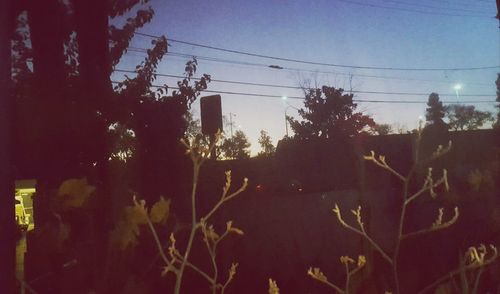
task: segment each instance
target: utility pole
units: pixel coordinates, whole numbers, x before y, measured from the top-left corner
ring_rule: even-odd
[[[284,111],[285,127],[286,135],[287,139],[289,135],[288,128],[288,121],[287,116],[288,118],[287,112],[289,108],[292,108],[298,111],[299,109],[296,107],[292,105],[287,102],[288,98],[287,96],[283,96],[282,98],[282,102],[283,100],[285,106],[286,106]]]
[[[285,123],[286,135],[287,139],[289,137],[288,130],[288,124],[287,115],[287,111],[290,106],[287,106],[285,109]]]
[[[233,115],[236,116],[236,114],[230,112],[229,114],[230,120],[230,127],[231,139],[233,136],[233,123],[232,119]]]

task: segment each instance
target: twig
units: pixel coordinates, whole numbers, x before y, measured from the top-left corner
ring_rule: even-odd
[[[349,270],[349,263],[354,262],[351,258],[347,257],[348,258],[344,260],[343,262],[341,257],[341,262],[345,264],[346,274],[345,289],[345,293],[347,294],[349,293],[350,277],[352,276],[360,270],[361,270],[366,262],[366,260],[364,256],[359,256],[358,259],[358,263],[356,268],[352,270]]]
[[[171,263],[165,254],[162,246],[156,231],[149,217],[146,212],[145,216],[149,227],[154,239],[160,255],[163,260],[167,265],[167,266],[171,265]]]
[[[220,206],[231,199],[235,197],[239,194],[243,192],[246,188],[248,184],[248,179],[244,177],[244,181],[241,187],[236,191],[232,193],[228,196],[226,197],[224,193],[223,196],[218,202],[206,216],[202,218],[202,221],[206,221],[218,210]]]
[[[33,289],[27,282],[22,279],[18,277],[17,278],[17,279],[22,285],[23,286],[32,294],[38,294],[38,292]]]
[[[236,269],[238,265],[238,263],[232,263],[231,267],[228,274],[228,278],[224,284],[222,285],[221,286],[221,294],[224,294],[225,290],[230,283],[233,279],[235,274],[236,274]]]
[[[339,221],[344,227],[362,236],[367,239],[372,246],[379,252],[386,261],[392,265],[393,261],[382,249],[366,232],[362,223],[360,214],[359,213],[358,220],[358,225],[360,226],[361,230],[359,230],[346,223],[343,219],[339,208],[337,204],[335,204],[335,208],[333,210],[336,214]]]
[[[186,266],[192,269],[206,279],[209,283],[213,284],[214,281],[213,280],[210,276],[193,264],[188,261],[186,261]],[[181,261],[181,259],[176,260],[180,263]],[[181,255],[180,257],[182,257]]]
[[[482,269],[487,266],[493,263],[498,257],[498,252],[495,246],[489,245],[493,252],[490,258],[485,260],[486,252],[486,248],[483,244],[479,248],[485,250],[478,254],[476,247],[470,247],[466,255],[470,256],[470,264],[466,265],[461,265],[456,269],[439,278],[418,292],[418,294],[426,293],[428,291],[447,280],[453,278],[455,275],[463,273],[465,274],[468,271],[476,269]],[[478,284],[480,275],[477,276],[475,283],[475,288]]]
[[[339,293],[341,294],[345,294],[345,291],[341,289],[341,288],[330,282],[328,280],[325,275],[321,272],[319,268],[310,268],[308,271],[308,276],[309,274],[312,278],[317,280],[327,285],[335,290]]]
[[[393,174],[397,177],[402,181],[406,181],[406,178],[388,165],[385,160],[385,156],[380,155],[377,159],[375,156],[375,152],[371,150],[371,154],[367,156],[364,156],[364,159],[367,160],[374,162],[377,165],[387,170]]]
[[[444,184],[447,191],[449,190],[447,178],[447,172],[444,168],[443,175],[438,181],[434,182],[432,178],[432,168],[429,168],[427,177],[421,189],[412,195],[409,195],[409,183],[419,164],[419,156],[418,152],[422,129],[420,126],[417,133],[415,161],[406,177],[403,176],[388,165],[383,155],[375,156],[375,152],[371,150],[370,155],[364,156],[364,160],[368,160],[385,169],[400,179],[404,183],[403,192],[403,202],[401,208],[401,212],[398,225],[398,231],[392,258],[388,257],[373,240],[367,236],[360,220],[360,211],[357,215],[361,230],[358,230],[347,224],[341,219],[340,211],[336,205],[335,211],[340,222],[346,227],[364,236],[382,255],[392,265],[395,285],[395,293],[400,294],[400,289],[398,271],[398,261],[400,248],[402,240],[410,236],[418,235],[436,230],[443,229],[453,224],[458,216],[458,211],[457,209],[454,217],[448,222],[442,224],[442,213],[440,210],[440,216],[434,225],[429,229],[407,234],[403,234],[404,223],[408,204],[428,190],[433,198],[435,195],[434,188]],[[432,155],[429,162],[447,153],[451,148],[451,140],[445,149],[440,144],[437,149]]]
[[[180,141],[187,147],[187,153],[189,153],[193,162],[193,180],[191,196],[191,208],[192,214],[191,229],[185,253],[181,260],[181,264],[178,270],[174,293],[179,294],[183,275],[193,243],[196,231],[201,227],[202,228],[208,219],[219,209],[222,204],[238,195],[246,189],[248,181],[245,177],[244,182],[238,190],[228,196],[227,195],[231,185],[231,175],[230,171],[226,172],[226,181],[221,198],[217,203],[205,217],[202,217],[198,222],[196,210],[196,194],[200,169],[201,166],[206,159],[210,156],[216,145],[215,143],[221,135],[220,130],[216,135],[215,141],[211,143],[209,147],[206,146],[197,142],[191,146],[183,140]],[[215,260],[216,252],[215,252],[218,241],[214,240],[213,246],[210,246],[209,241],[207,240],[206,241],[214,269],[214,277],[210,279],[212,286],[212,292],[215,294],[218,286],[217,281],[218,272],[217,265]],[[228,224],[228,228],[220,240],[228,234],[230,230],[230,224]],[[205,239],[207,239],[206,231],[206,228],[204,229]],[[202,271],[198,272],[200,273],[206,274]],[[233,230],[239,232],[242,230]]]
[[[401,240],[411,237],[413,237],[428,233],[429,233],[447,228],[454,224],[458,219],[459,215],[459,212],[458,207],[455,207],[454,212],[454,216],[448,221],[444,223],[437,223],[433,224],[430,228],[424,229],[417,231],[401,235]],[[440,209],[440,217],[438,217],[438,220],[440,220],[442,216],[442,209]]]
[[[179,269],[176,278],[174,293],[176,294],[180,294],[180,292],[184,270],[191,250],[196,230],[197,230],[196,205],[196,194],[199,171],[200,167],[199,162],[194,159],[193,170],[193,180],[191,197],[192,223],[191,229],[186,249]],[[193,154],[193,152],[190,153]]]
[[[475,281],[473,289],[471,293],[474,294],[476,294],[478,288],[481,275],[483,273],[484,269],[484,267],[481,267],[479,270],[477,275]]]

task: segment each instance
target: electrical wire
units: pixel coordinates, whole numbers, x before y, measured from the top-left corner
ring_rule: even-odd
[[[278,98],[282,99],[284,97],[280,95],[276,95],[253,93],[240,92],[228,91],[208,90],[204,90],[201,92],[211,93],[232,95],[245,96],[259,97],[272,98]],[[423,104],[427,103],[426,101],[414,100],[377,100],[357,99],[353,99],[354,102],[373,103],[392,103],[415,104]],[[472,100],[470,101],[442,101],[442,103],[447,104],[463,104],[467,103],[471,104],[480,103],[496,103],[496,101],[484,100]],[[285,96],[289,99],[296,99],[303,100],[305,97],[295,96]],[[151,85],[151,87],[158,88],[165,88],[165,86],[157,85]],[[112,81],[112,83],[117,84],[123,83],[116,81]],[[167,87],[170,89],[180,89],[177,87]],[[382,92],[377,92],[377,94],[385,94]],[[355,92],[358,93],[362,93],[359,91]],[[445,96],[444,94],[440,96]],[[352,93],[355,93],[353,90]]]
[[[396,10],[415,13],[431,15],[445,16],[462,17],[467,17],[486,18],[490,18],[494,19],[494,17],[493,16],[489,17],[484,15],[480,15],[460,14],[453,14],[441,12],[432,12],[428,11],[420,10],[405,8],[389,6],[380,5],[376,4],[359,2],[355,1],[347,0],[338,0],[338,1],[346,3],[351,4],[368,7],[387,9]]]
[[[284,85],[271,84],[240,81],[221,80],[217,79],[211,79],[212,82],[217,82],[222,83],[243,85],[252,86],[264,87],[279,88],[300,90],[303,88],[298,86]],[[422,93],[400,92],[392,92],[370,91],[359,91],[353,90],[352,93],[366,94],[383,95],[389,95],[412,96],[428,96],[430,93]],[[466,97],[497,97],[493,94],[462,94],[459,96]],[[167,74],[155,72],[157,76],[182,79],[186,77],[181,75],[177,75]],[[138,73],[133,70],[115,69],[115,72],[130,73]],[[448,96],[452,97],[457,95],[455,94],[440,94],[442,97]],[[191,78],[194,80],[201,80],[198,78]]]
[[[282,67],[279,69],[294,72],[306,72],[326,74],[331,74],[367,78],[384,79],[393,80],[410,81],[425,82],[447,84],[451,83],[448,81],[441,81],[424,79],[412,78],[406,78],[391,76],[386,76],[348,73],[335,71],[328,71],[299,68]],[[259,63],[247,62],[231,60],[213,57],[202,56],[195,54],[187,54],[176,52],[169,52],[165,53],[169,56],[183,58],[190,58],[195,57],[200,60],[223,63],[240,65],[260,67],[267,69],[276,70],[276,66],[267,64]],[[146,53],[147,49],[135,47],[129,47],[129,51],[133,52],[137,52]],[[469,85],[473,85],[490,86],[490,83],[472,82],[463,82]]]
[[[451,4],[466,5],[480,5],[477,7],[485,7],[482,5],[489,5],[493,4],[494,6],[494,2],[493,1],[489,3],[483,2],[479,0],[466,1],[450,0],[438,0],[438,2],[442,3],[442,2]]]
[[[375,70],[409,71],[468,71],[475,70],[496,69],[500,68],[500,66],[467,67],[459,68],[410,68],[388,67],[363,66],[325,63],[280,57],[279,57],[260,54],[237,50],[223,48],[185,41],[175,39],[167,38],[168,41],[176,43],[209,49],[225,52],[249,56],[268,59],[304,64],[323,66],[334,67],[358,69]],[[152,38],[158,38],[161,37],[145,33],[135,32],[136,35]],[[338,0],[343,1],[345,0]]]
[[[479,16],[483,16],[487,17],[491,15],[485,15],[486,11],[473,10],[465,9],[450,7],[442,7],[427,4],[419,2],[417,3],[413,2],[409,2],[394,0],[385,0],[382,2],[387,2],[399,4],[416,7],[423,8],[428,8],[446,10],[450,10],[464,12],[466,12],[479,13],[483,15],[477,15]]]

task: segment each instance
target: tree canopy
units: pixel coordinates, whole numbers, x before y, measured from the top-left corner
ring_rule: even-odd
[[[250,157],[250,153],[249,149],[251,145],[245,133],[241,130],[236,130],[233,137],[227,138],[224,140],[220,147],[220,150],[225,158],[230,159],[245,159]]]
[[[391,125],[389,124],[376,124],[372,127],[372,131],[378,135],[386,135],[390,134],[393,130]]]
[[[41,265],[30,269],[30,275],[38,276],[49,267],[60,268],[69,251],[92,263],[81,267],[82,274],[90,278],[73,285],[74,279],[60,279],[55,275],[44,280],[55,285],[54,292],[67,293],[75,291],[58,291],[60,285],[77,288],[85,292],[122,292],[132,271],[124,267],[120,272],[107,275],[106,264],[116,264],[118,268],[124,265],[113,255],[107,255],[109,249],[107,234],[125,202],[130,201],[130,191],[136,192],[141,198],[157,200],[159,195],[182,198],[182,185],[191,166],[179,141],[185,135],[188,125],[185,117],[191,105],[210,82],[210,75],[204,75],[194,80],[198,64],[196,59],[187,61],[185,68],[177,69],[185,75],[175,86],[177,90],[171,91],[167,85],[155,86],[157,67],[168,50],[167,37],[152,38],[143,60],[135,67],[135,71],[115,82],[110,77],[122,59],[136,31],[152,20],[154,13],[149,1],[93,0],[47,0],[43,1],[16,1],[16,25],[11,35],[13,98],[14,153],[13,160],[18,177],[37,178],[37,193],[43,196],[36,203],[37,227],[42,228],[52,225],[50,219],[55,215],[49,190],[69,178],[88,178],[99,196],[91,209],[75,213],[58,215],[58,223],[66,225],[78,224],[78,231],[71,230],[71,242],[64,242],[61,248],[33,241],[33,249],[40,245],[48,250],[62,250],[56,254],[39,260]],[[141,251],[140,257],[147,261],[147,251]],[[104,257],[98,261],[95,256]],[[100,279],[105,275],[107,280]]]
[[[472,130],[477,129],[481,127],[486,123],[494,120],[492,113],[485,111],[480,111],[475,109],[475,106],[471,105],[452,104],[445,107],[446,115],[450,129],[457,131],[458,130]]]
[[[437,93],[431,93],[429,96],[427,104],[428,108],[426,110],[426,117],[427,125],[442,126],[446,126],[445,121],[444,123],[443,119],[445,115],[445,109]]]
[[[272,155],[275,151],[276,147],[272,144],[272,140],[268,133],[264,130],[260,130],[260,136],[258,140],[258,144],[259,143],[261,147],[261,152],[260,150],[259,155],[267,156]]]
[[[178,169],[184,159],[179,142],[188,126],[184,116],[201,91],[207,88],[210,79],[210,75],[202,75],[197,81],[193,80],[198,64],[196,59],[188,61],[185,68],[185,78],[177,83],[178,90],[170,91],[167,85],[157,88],[152,85],[156,78],[155,70],[168,49],[167,39],[163,37],[152,39],[143,61],[136,66],[134,73],[117,83],[111,81],[110,76],[124,55],[136,31],[152,20],[154,13],[149,1],[123,1],[75,0],[65,1],[49,0],[22,3],[19,8],[17,23],[12,42],[12,73],[15,97],[15,163],[18,170],[57,181],[75,174],[81,175],[96,174],[93,170],[100,169],[103,177],[109,158],[122,158],[125,154],[128,161],[134,164],[134,190],[151,197],[168,192],[160,190],[177,185],[164,185],[172,176],[164,168],[167,164]],[[178,183],[177,179],[172,179],[172,184]]]
[[[191,139],[202,134],[202,131],[200,119],[195,119],[192,114],[189,110],[184,116],[184,118],[186,122],[186,126],[185,137],[189,139]]]
[[[295,134],[295,138],[303,139],[318,138],[323,138],[350,137],[366,131],[368,127],[374,126],[375,122],[371,117],[360,112],[356,112],[357,104],[353,102],[353,94],[344,94],[344,89],[324,86],[320,89],[316,88],[305,90],[304,108],[300,109],[298,112],[302,119],[301,121],[288,117],[287,118]]]

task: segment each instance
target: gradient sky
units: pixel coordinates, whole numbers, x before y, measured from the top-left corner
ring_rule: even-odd
[[[207,1],[184,0],[174,1],[151,0],[155,15],[153,21],[140,30],[141,32],[189,42],[273,56],[328,63],[363,66],[408,68],[454,68],[496,66],[500,64],[499,31],[494,0],[420,0],[329,0],[314,1],[306,0],[265,0],[243,1],[239,0]],[[246,56],[175,43],[171,43],[168,51],[198,56],[206,56],[238,61],[282,66],[294,70],[282,70],[263,67],[199,60],[198,74],[207,73],[215,79],[295,86],[307,79],[314,83],[362,91],[430,93],[437,92],[443,101],[457,101],[454,85],[460,82],[459,101],[494,100],[497,69],[466,71],[450,70],[428,71],[400,71],[353,69],[292,63]],[[275,143],[285,135],[284,113],[295,116],[297,111],[279,98],[267,98],[222,94],[223,115],[235,114],[233,120],[249,137],[254,155],[259,149],[257,139],[261,129],[267,130]],[[358,103],[358,108],[373,116],[376,122],[396,124],[412,129],[418,124],[419,117],[425,115],[425,104]],[[212,81],[208,90],[229,91],[287,96],[303,96],[300,90],[227,84]],[[179,75],[183,73],[185,62],[189,59],[166,55],[158,68],[159,73]],[[427,101],[427,96],[360,94],[355,95],[355,99],[384,100],[412,100]],[[144,53],[129,52],[117,68],[132,69],[143,59]],[[132,42],[133,47],[149,48],[151,39],[137,35]],[[477,103],[476,108],[495,112],[492,104]],[[300,108],[303,103],[298,99],[288,99],[287,103]],[[156,81],[174,86],[176,79],[166,78]],[[199,117],[199,104],[195,103],[192,111]],[[489,97],[471,96],[478,94],[489,94]],[[462,16],[437,15],[441,13]]]

